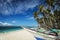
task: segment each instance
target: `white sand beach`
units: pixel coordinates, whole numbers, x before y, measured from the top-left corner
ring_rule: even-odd
[[[55,36],[43,34],[44,33],[38,33],[38,35],[36,31],[31,31],[33,30],[27,29],[26,28],[24,29],[30,32],[36,37],[41,38],[45,40],[55,40],[57,38]]]
[[[23,30],[19,30],[6,33],[0,33],[0,40],[36,40],[34,36],[32,36],[34,35],[24,29]]]
[[[25,28],[21,30],[13,31],[12,32],[0,33],[0,40],[36,40],[36,38],[35,37],[38,37],[43,39],[46,39],[46,40],[56,40],[54,39],[55,37],[47,35],[41,33],[38,36],[35,31],[30,30]],[[50,37],[52,37],[51,39]],[[34,37],[34,36],[36,36]]]

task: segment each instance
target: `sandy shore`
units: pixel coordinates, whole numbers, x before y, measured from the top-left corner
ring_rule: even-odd
[[[55,36],[47,35],[42,33],[38,33],[29,29],[26,28],[24,29],[30,32],[36,37],[41,38],[47,40],[55,40],[57,38]]]
[[[5,33],[3,34],[2,32],[0,35],[0,40],[36,40],[33,34],[32,34],[24,29],[23,30],[19,30],[11,32]]]

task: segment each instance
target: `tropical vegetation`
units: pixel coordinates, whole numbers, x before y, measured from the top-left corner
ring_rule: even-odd
[[[38,29],[43,28],[46,30],[49,30],[55,33],[57,37],[58,36],[60,35],[58,35],[59,31],[56,31],[56,30],[60,30],[60,0],[45,0],[45,5],[43,4],[38,6],[38,10],[34,12],[34,17],[37,22],[39,25],[38,24]],[[52,29],[56,29],[55,31]]]

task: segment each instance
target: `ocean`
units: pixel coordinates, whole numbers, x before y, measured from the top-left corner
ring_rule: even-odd
[[[2,33],[14,31],[24,29],[21,27],[17,27],[19,26],[11,27],[13,26],[9,27],[11,26],[7,27],[0,27],[0,33]]]
[[[25,26],[23,27],[30,28],[37,28],[37,26]]]
[[[18,26],[0,26],[0,33],[2,33],[14,31],[24,29],[22,27]],[[37,27],[35,26],[23,26],[30,29],[35,29]]]

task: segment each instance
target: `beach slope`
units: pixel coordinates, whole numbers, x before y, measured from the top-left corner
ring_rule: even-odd
[[[34,35],[24,29],[23,30],[19,30],[6,33],[0,33],[0,40],[36,40],[34,36],[32,36]]]

